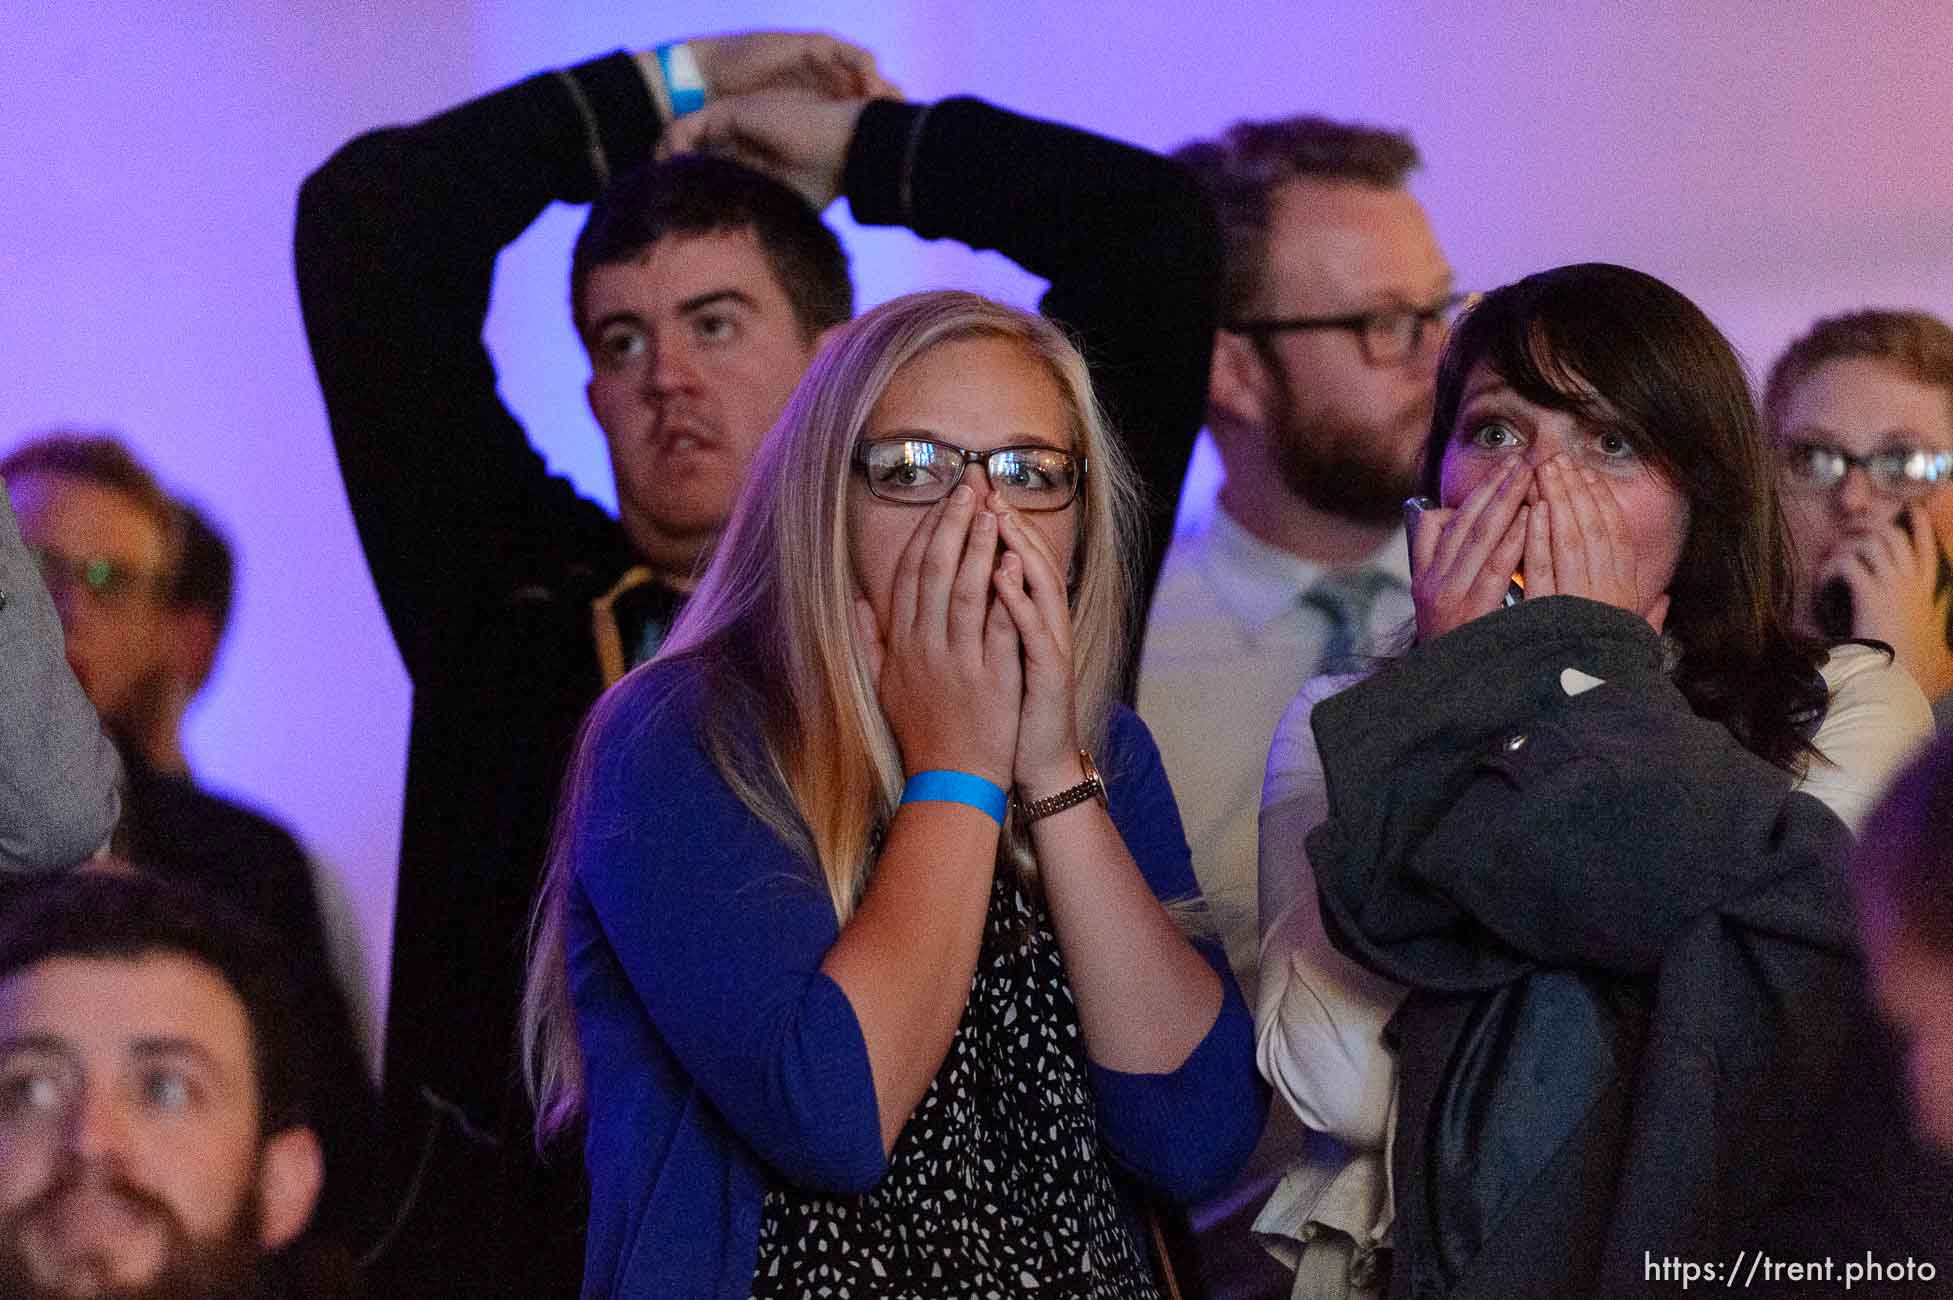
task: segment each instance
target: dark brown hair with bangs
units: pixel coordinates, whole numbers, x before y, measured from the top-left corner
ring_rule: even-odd
[[[1776,494],[1775,476],[1743,363],[1713,323],[1682,294],[1645,272],[1591,262],[1537,273],[1488,294],[1453,330],[1440,364],[1433,420],[1425,451],[1424,492],[1436,497],[1445,447],[1451,439],[1468,377],[1483,362],[1520,397],[1544,408],[1598,416],[1597,397],[1644,460],[1690,502],[1690,525],[1673,581],[1665,630],[1682,649],[1675,678],[1697,714],[1721,722],[1748,750],[1795,771],[1811,752],[1805,734],[1826,703],[1818,646],[1791,632],[1792,573],[1786,526]]]

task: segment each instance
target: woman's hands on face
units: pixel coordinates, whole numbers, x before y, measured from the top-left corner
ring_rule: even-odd
[[[1012,781],[1020,718],[1026,697],[1018,626],[1002,606],[989,600],[999,534],[999,519],[991,508],[978,509],[975,491],[965,483],[928,512],[907,543],[894,574],[887,628],[878,630],[870,603],[857,597],[855,611],[858,631],[907,775],[931,769],[963,770],[1006,788]]]
[[[1006,613],[1022,646],[1024,681],[1012,778],[1027,798],[1045,797],[1076,784],[1082,775],[1078,759],[1073,648],[1067,580],[1048,538],[1021,514],[1007,509],[993,491],[987,504],[997,514],[1006,551],[992,578],[1000,612]]]
[[[1516,458],[1478,484],[1456,509],[1430,509],[1412,524],[1413,591],[1419,640],[1432,638],[1499,608],[1512,573],[1523,572],[1526,599],[1571,594],[1615,605],[1643,617],[1660,632],[1670,604],[1666,592],[1646,592],[1625,515],[1600,476],[1562,453],[1549,457],[1533,468]]]
[[[1915,504],[1896,523],[1849,530],[1839,538],[1816,575],[1815,589],[1821,591],[1831,581],[1842,580],[1851,591],[1852,635],[1880,640],[1892,646],[1898,663],[1907,669],[1933,697],[1935,685],[1953,685],[1953,654],[1945,640],[1946,610],[1943,597],[1935,596],[1941,546],[1926,510]]]
[[[1501,607],[1512,574],[1519,568],[1525,547],[1530,510],[1526,502],[1535,474],[1516,455],[1477,485],[1457,508],[1430,508],[1411,521],[1412,585],[1418,640],[1429,640]]]
[[[1643,590],[1647,581],[1638,572],[1636,552],[1625,517],[1612,492],[1596,473],[1560,454],[1545,459],[1535,470],[1532,506],[1524,530],[1523,568],[1527,599],[1558,594],[1581,596],[1616,606],[1643,617],[1660,633],[1670,604],[1667,592]]]

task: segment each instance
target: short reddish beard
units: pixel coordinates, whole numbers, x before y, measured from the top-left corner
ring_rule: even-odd
[[[1294,400],[1283,390],[1268,435],[1272,457],[1285,485],[1296,496],[1320,512],[1361,525],[1382,525],[1401,521],[1404,499],[1417,493],[1419,470],[1416,452],[1394,462],[1385,451],[1377,448],[1378,432],[1357,426],[1321,424],[1313,427],[1298,427]]]
[[[111,1168],[91,1175],[85,1165],[72,1161],[39,1194],[0,1221],[0,1295],[13,1300],[256,1300],[267,1293],[267,1254],[258,1238],[260,1211],[256,1170],[226,1228],[213,1238],[192,1238],[171,1206]],[[106,1192],[123,1200],[139,1215],[161,1223],[165,1237],[164,1262],[156,1276],[134,1288],[101,1287],[91,1290],[51,1289],[37,1282],[21,1246],[25,1227],[37,1217],[47,1214],[91,1176],[100,1179]]]

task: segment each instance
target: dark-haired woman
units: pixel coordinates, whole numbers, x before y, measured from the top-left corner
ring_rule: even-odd
[[[1788,1138],[1810,1119],[1793,1090],[1824,1081],[1854,970],[1839,867],[1847,832],[1909,749],[1931,730],[1923,696],[1881,653],[1859,645],[1825,650],[1789,630],[1790,569],[1772,467],[1740,361],[1700,310],[1659,280],[1621,267],[1583,264],[1540,273],[1490,294],[1446,343],[1423,483],[1437,505],[1412,522],[1416,644],[1368,677],[1312,681],[1277,731],[1263,807],[1261,888],[1264,943],[1258,1050],[1263,1071],[1321,1139],[1271,1202],[1263,1227],[1305,1242],[1296,1294],[1407,1293],[1564,1296],[1640,1288],[1643,1250],[1706,1259],[1795,1175],[1788,1149],[1753,1143],[1767,1118]]]

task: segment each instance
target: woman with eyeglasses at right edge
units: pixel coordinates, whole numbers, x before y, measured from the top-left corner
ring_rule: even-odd
[[[1818,1153],[1859,1122],[1890,1127],[1897,1119],[1846,1094],[1854,1077],[1880,1075],[1875,1014],[1861,990],[1842,864],[1853,827],[1932,723],[1919,689],[1871,646],[1822,643],[1791,628],[1791,565],[1772,461],[1741,360],[1704,313],[1664,282],[1625,267],[1588,263],[1541,272],[1490,293],[1453,328],[1441,361],[1423,474],[1429,506],[1411,521],[1415,642],[1366,674],[1312,679],[1277,728],[1261,810],[1258,1062],[1312,1133],[1304,1156],[1266,1210],[1302,1245],[1296,1300],[1365,1295],[1513,1300],[1662,1293],[1686,1280],[1662,1261],[1732,1264],[1739,1251],[1825,1239],[1902,1246],[1896,1214],[1868,1239],[1853,1215],[1915,1193],[1920,1182],[1867,1175],[1852,1205],[1827,1178]]]
[[[1919,311],[1861,310],[1820,320],[1785,351],[1771,370],[1762,405],[1766,431],[1776,452],[1797,572],[1796,620],[1801,630],[1828,638],[1855,637],[1883,641],[1926,693],[1941,731],[1953,720],[1953,570],[1944,556],[1953,537],[1953,326]]]

